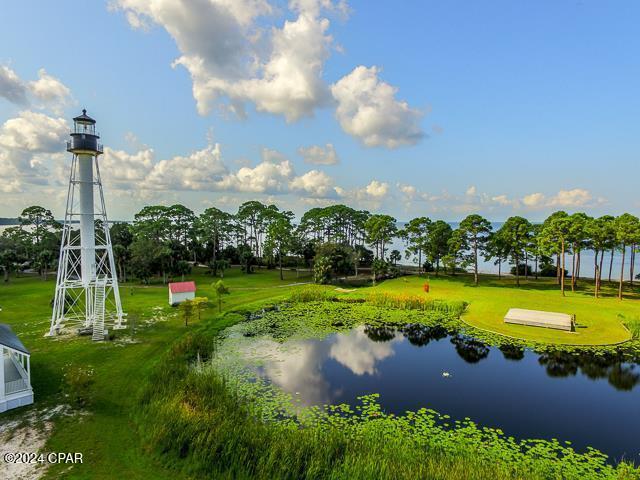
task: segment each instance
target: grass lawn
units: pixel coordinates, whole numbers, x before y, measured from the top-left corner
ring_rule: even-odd
[[[137,401],[152,372],[177,340],[201,323],[214,333],[236,320],[218,314],[211,282],[215,280],[199,269],[187,278],[197,281],[198,295],[210,297],[211,307],[203,312],[201,319],[186,327],[178,315],[177,309],[168,306],[167,287],[158,283],[147,286],[123,283],[121,290],[123,305],[133,329],[122,331],[114,342],[93,343],[89,337],[66,337],[44,338],[49,326],[55,281],[24,277],[0,285],[0,322],[10,324],[32,354],[31,367],[36,404],[0,414],[0,421],[23,417],[26,411],[51,407],[66,402],[61,393],[64,373],[68,365],[92,366],[95,371],[92,402],[81,416],[57,417],[44,452],[83,452],[85,464],[72,466],[54,465],[47,470],[46,478],[107,478],[148,479],[181,478],[179,474],[160,465],[145,450],[141,443],[133,417],[137,411]],[[622,303],[614,297],[614,286],[604,288],[606,297],[596,301],[591,294],[591,286],[582,281],[581,287],[587,290],[561,296],[552,280],[525,281],[520,289],[513,288],[513,280],[483,277],[481,287],[473,287],[470,276],[430,278],[431,297],[467,301],[471,303],[464,319],[475,326],[500,333],[538,341],[577,344],[602,344],[620,342],[630,338],[619,317],[636,318],[640,315],[640,295],[629,293]],[[225,282],[232,292],[224,298],[224,311],[238,307],[249,309],[266,301],[279,301],[289,295],[295,283],[309,281],[309,275],[298,277],[294,271],[285,271],[285,281],[279,280],[278,271],[258,270],[254,275],[245,275],[235,269],[226,272]],[[574,333],[503,324],[502,319],[509,307],[542,309],[576,314],[580,328]],[[358,289],[355,295],[375,290],[407,294],[421,294],[425,278],[407,277],[384,282],[377,286]]]
[[[64,471],[64,478],[105,478],[150,479],[176,478],[176,474],[156,464],[141,446],[132,417],[138,396],[150,373],[176,340],[196,325],[185,327],[175,308],[168,306],[167,287],[160,284],[145,286],[126,284],[120,285],[123,307],[131,323],[136,325],[135,332],[121,330],[121,334],[137,343],[111,342],[94,344],[89,337],[68,337],[46,338],[42,336],[48,331],[51,313],[50,301],[54,294],[55,280],[45,281],[25,276],[0,285],[0,322],[9,324],[31,352],[32,383],[35,395],[35,405],[0,414],[0,421],[22,417],[27,410],[44,408],[65,402],[60,393],[66,364],[90,366],[95,370],[94,397],[86,415],[57,418],[51,435],[45,447],[46,452],[83,452],[84,464],[74,466],[51,466],[45,478],[60,478]],[[285,285],[309,279],[295,277],[295,272],[285,271],[285,281],[280,281],[277,271],[260,270],[249,277],[234,269],[225,272],[225,282],[233,292],[224,298],[224,309],[287,297],[291,289]],[[214,279],[199,270],[187,278],[197,281],[199,296],[208,296],[213,306],[203,312],[200,322],[209,322],[214,330],[227,327],[223,317],[218,316],[211,284]],[[152,321],[153,317],[160,317],[162,321]]]
[[[474,327],[527,340],[557,344],[602,345],[619,343],[630,339],[631,335],[622,323],[622,319],[640,319],[640,295],[637,288],[635,292],[627,292],[623,301],[616,299],[617,284],[603,285],[603,298],[595,299],[593,295],[593,284],[584,280],[579,281],[579,289],[575,292],[567,291],[563,298],[554,279],[522,280],[520,288],[515,288],[515,280],[509,277],[500,279],[496,276],[481,275],[479,287],[474,287],[472,275],[441,276],[437,277],[431,275],[429,279],[430,289],[429,297],[450,300],[463,300],[469,302],[469,307],[462,319]],[[504,323],[503,319],[509,308],[521,308],[559,312],[576,315],[577,327],[575,333],[544,328],[509,324]],[[424,295],[422,287],[426,279],[422,277],[403,277],[381,283],[376,289],[401,294]]]

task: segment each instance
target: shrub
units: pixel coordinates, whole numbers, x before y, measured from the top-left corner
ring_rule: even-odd
[[[530,277],[533,273],[532,267],[530,265],[520,264],[518,266],[518,272],[520,276],[529,275]],[[516,267],[514,266],[510,268],[510,273],[513,275],[517,274],[516,273]]]
[[[628,328],[632,335],[634,339],[640,339],[640,317],[635,317],[637,318],[629,319],[624,319],[623,321],[624,325]]]
[[[314,282],[318,284],[326,284],[330,283],[332,277],[332,273],[331,262],[329,258],[325,257],[321,257],[316,259],[313,270]]]
[[[354,252],[352,248],[348,246],[339,244],[327,243],[319,247],[315,256],[314,269],[314,278],[317,283],[329,283],[334,276],[347,275],[353,274],[355,270],[355,263]]]

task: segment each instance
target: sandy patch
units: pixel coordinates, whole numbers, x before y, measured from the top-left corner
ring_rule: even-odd
[[[29,453],[38,453],[43,449],[53,427],[52,418],[58,415],[69,415],[70,409],[67,405],[60,405],[53,408],[37,411],[31,411],[21,418],[4,422],[0,421],[0,478],[16,480],[28,480],[40,478],[45,472],[47,467],[46,463],[7,463],[3,460],[6,453],[13,454],[22,452]]]

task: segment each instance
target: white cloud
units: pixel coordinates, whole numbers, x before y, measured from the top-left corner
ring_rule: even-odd
[[[20,105],[25,105],[28,103],[27,98],[27,90],[26,86],[16,73],[11,69],[8,66],[0,65],[0,96],[13,103]]]
[[[588,190],[579,188],[568,190],[561,190],[556,194],[550,197],[538,192],[527,195],[522,199],[522,203],[529,208],[545,208],[549,207],[564,208],[573,208],[587,206],[596,203],[603,203],[607,200],[601,199],[594,200],[593,195]]]
[[[359,202],[377,208],[389,193],[389,184],[385,182],[381,182],[377,180],[372,180],[370,183],[363,187],[350,190],[337,186],[335,190],[338,196],[355,202]]]
[[[320,165],[335,165],[339,163],[339,159],[332,143],[328,143],[323,147],[319,145],[314,145],[307,147],[299,147],[298,152],[303,158],[306,163]]]
[[[242,118],[246,117],[245,106],[250,103],[258,111],[284,116],[288,123],[313,114],[318,107],[330,105],[333,98],[337,103],[337,117],[343,129],[369,146],[383,146],[390,148],[415,144],[424,136],[420,123],[423,113],[396,99],[396,88],[378,79],[379,68],[358,67],[329,88],[323,77],[324,66],[333,49],[339,49],[329,32],[330,23],[327,16],[334,13],[346,18],[350,10],[345,0],[290,0],[287,8],[295,17],[277,24],[273,19],[278,11],[265,0],[199,0],[192,2],[169,0],[116,0],[111,4],[112,10],[122,10],[133,29],[148,29],[150,25],[160,25],[173,38],[180,53],[171,65],[184,67],[191,75],[193,96],[199,113],[206,116],[215,108],[232,113]]]
[[[577,188],[570,190],[560,190],[555,196],[550,199],[549,203],[551,206],[572,207],[578,207],[583,206],[591,202],[592,196],[590,192],[584,189]]]
[[[298,191],[305,194],[309,197],[316,198],[329,198],[337,196],[333,179],[324,172],[317,170],[311,170],[303,175],[295,178],[290,182],[290,187],[292,191]]]
[[[68,127],[65,119],[50,117],[42,113],[25,110],[19,113],[17,117],[7,120],[0,128],[0,182],[4,183],[3,191],[21,191],[24,183],[37,184],[45,184],[50,181],[48,164],[53,160],[59,160],[64,148],[64,139],[68,134]]]
[[[477,194],[477,190],[476,186],[472,185],[467,188],[466,192],[465,192],[467,196],[474,196]]]
[[[527,207],[536,207],[541,205],[545,203],[546,197],[541,193],[534,193],[527,195],[522,198],[522,203]]]
[[[336,117],[344,131],[357,138],[369,147],[382,146],[389,148],[395,148],[406,145],[412,145],[421,140],[424,136],[420,123],[423,113],[412,108],[404,101],[395,100],[398,89],[378,79],[379,68],[374,66],[369,68],[362,66],[358,66],[350,73],[331,86],[331,92],[337,103]]]
[[[225,191],[235,193],[270,194],[280,194],[297,193],[304,199],[319,198],[337,198],[334,180],[322,171],[312,170],[297,177],[292,163],[282,154],[275,150],[263,148],[261,152],[262,161],[255,166],[243,166],[234,171],[230,171],[223,161],[220,145],[216,143],[186,156],[177,156],[170,159],[155,161],[153,149],[143,146],[134,153],[106,148],[105,153],[101,160],[104,181],[120,190],[135,189],[139,190],[140,195],[154,191],[200,191],[204,192]]]
[[[380,198],[386,196],[388,192],[389,188],[389,184],[385,182],[381,182],[376,180],[372,180],[365,188],[366,194],[372,197],[376,198]]]
[[[499,205],[504,206],[508,206],[517,207],[519,203],[517,199],[510,199],[507,195],[503,194],[502,194],[491,197],[491,201]]]
[[[40,107],[50,110],[57,115],[61,115],[63,109],[71,103],[72,97],[69,88],[58,79],[48,74],[43,67],[38,72],[38,80],[26,82],[21,79],[13,70],[6,66],[0,66],[0,97],[4,97],[11,102],[20,105],[27,105],[31,103],[31,100],[35,99]]]
[[[64,147],[63,140],[69,133],[69,128],[64,118],[53,118],[42,113],[25,110],[21,112],[18,117],[7,120],[0,129],[0,146],[8,149],[25,151],[30,152],[58,152]]]
[[[362,326],[346,335],[338,336],[332,345],[329,352],[329,356],[350,370],[356,375],[360,376],[365,374],[372,375],[376,374],[376,364],[384,359],[394,355],[394,344],[402,341],[397,337],[388,342],[371,342],[364,330],[366,328]]]
[[[331,1],[303,1],[291,2],[290,8],[299,14],[294,21],[287,20],[281,28],[264,29],[256,20],[275,12],[266,0],[200,0],[196,2],[179,2],[172,0],[118,0],[113,4],[115,9],[124,10],[132,28],[144,28],[151,22],[164,27],[175,41],[182,55],[174,61],[174,66],[181,65],[187,69],[192,79],[194,97],[200,114],[208,114],[213,106],[223,104],[229,110],[244,117],[244,104],[251,101],[259,111],[284,115],[289,122],[312,114],[314,109],[328,100],[327,88],[321,77],[324,63],[328,57],[332,38],[326,33],[330,22],[319,15],[326,7],[337,8]]]
[[[162,160],[155,164],[145,181],[145,185],[149,188],[154,189],[183,190],[209,190],[220,181],[222,175],[228,171],[222,161],[219,143],[206,147],[187,156],[177,156],[170,159]]]
[[[263,162],[275,163],[279,163],[283,161],[287,160],[286,156],[277,150],[271,149],[264,147],[261,151],[261,158]]]
[[[101,170],[106,181],[115,185],[121,188],[127,188],[138,187],[140,182],[144,181],[152,169],[153,165],[154,153],[152,149],[146,148],[140,150],[133,154],[120,150],[116,150],[106,147],[103,155],[100,159]]]
[[[283,193],[287,191],[289,182],[294,174],[293,166],[289,160],[283,160],[279,162],[268,161],[259,163],[256,167],[242,167],[237,172],[226,175],[219,181],[215,184],[219,189],[243,192],[262,193]]]
[[[0,192],[5,193],[19,193],[23,191],[21,182],[16,179],[3,178],[0,175]],[[1,153],[0,155],[0,161],[1,159]]]
[[[58,79],[48,74],[43,67],[38,72],[38,80],[29,82],[29,89],[33,96],[50,108],[57,114],[61,114],[64,108],[72,102],[71,90]]]
[[[412,185],[400,184],[399,183],[398,187],[400,191],[404,194],[407,200],[413,200],[416,196],[418,193],[418,191],[416,187]]]

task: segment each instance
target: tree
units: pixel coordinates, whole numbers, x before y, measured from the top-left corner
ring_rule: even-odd
[[[25,237],[28,241],[27,246],[27,255],[33,266],[38,269],[39,274],[43,275],[43,279],[46,280],[47,272],[49,268],[53,263],[59,250],[59,233],[61,229],[61,225],[55,220],[50,210],[40,206],[32,206],[23,210],[19,217],[19,221]]]
[[[566,274],[565,263],[565,256],[567,244],[570,239],[570,234],[571,220],[568,214],[563,211],[558,211],[549,216],[544,222],[541,233],[543,243],[548,251],[556,254],[558,259],[557,263],[558,276],[561,288],[562,295],[565,296],[565,278]]]
[[[28,231],[28,236],[32,239],[34,244],[39,245],[45,233],[53,229],[59,229],[60,227],[59,223],[55,221],[51,211],[40,206],[32,206],[23,210],[18,218],[20,225],[30,227]]]
[[[188,326],[189,322],[193,317],[194,307],[194,303],[191,299],[187,299],[179,304],[179,309],[183,318],[185,326]]]
[[[242,270],[247,274],[252,273],[252,267],[255,262],[255,257],[252,248],[247,244],[242,244],[237,247],[237,252],[241,266]]]
[[[374,259],[374,255],[373,251],[367,248],[363,245],[356,245],[354,249],[354,255],[355,271],[356,277],[358,274],[358,269],[360,265],[366,266],[370,266]]]
[[[118,276],[122,282],[126,282],[126,268],[131,258],[131,252],[130,248],[133,241],[133,233],[129,224],[122,222],[112,224],[109,230],[113,251],[118,272]]]
[[[2,267],[4,276],[4,282],[9,282],[9,276],[12,271],[14,271],[19,260],[19,246],[15,238],[10,235],[6,235],[6,230],[0,237],[0,267]]]
[[[292,212],[278,212],[273,220],[269,224],[267,228],[267,239],[265,243],[266,248],[273,252],[277,255],[279,267],[280,280],[283,280],[283,265],[282,261],[284,256],[290,252],[294,243],[294,228],[291,221],[294,215]]]
[[[463,252],[467,251],[469,247],[465,233],[459,228],[452,231],[452,233],[448,240],[448,251],[446,256],[446,261],[443,260],[445,264],[449,269],[452,275],[455,275],[458,264],[458,260],[461,256]],[[462,263],[466,265],[466,262]]]
[[[365,232],[364,225],[370,214],[365,211],[358,211],[344,205],[332,205],[321,208],[312,208],[303,215],[299,227],[300,235],[308,240],[317,241],[321,243],[339,243],[354,247],[363,243],[365,236]]]
[[[397,233],[396,219],[388,215],[378,214],[369,216],[364,226],[368,243],[376,248],[376,258],[385,259],[386,244],[390,242]]]
[[[260,258],[261,254],[262,236],[266,228],[268,221],[274,212],[278,210],[274,205],[267,206],[259,201],[247,201],[239,206],[238,211],[235,218],[242,227],[244,237],[243,241],[251,247],[256,257]]]
[[[489,237],[485,246],[485,253],[484,257],[486,262],[494,258],[494,265],[498,265],[498,276],[501,280],[501,269],[502,263],[507,257],[507,247],[505,242],[501,235],[497,232],[493,232]]]
[[[354,270],[354,250],[350,247],[346,245],[333,243],[326,243],[319,246],[314,261],[314,281],[317,283],[329,283],[334,276],[345,275],[345,276],[353,274]]]
[[[442,257],[448,253],[449,247],[449,240],[452,234],[453,229],[448,223],[441,220],[437,220],[429,225],[428,230],[427,256],[428,260],[436,266],[436,276],[438,276],[440,264]]]
[[[396,249],[395,249],[390,252],[390,260],[394,266],[396,266],[398,261],[400,261],[402,257],[400,251]]]
[[[478,257],[479,253],[484,252],[488,240],[492,230],[492,227],[490,222],[478,214],[471,214],[461,221],[459,229],[464,238],[465,243],[469,245],[471,249],[471,253],[474,270],[474,284],[477,286],[479,282],[478,265]]]
[[[131,257],[131,265],[135,275],[143,281],[148,282],[149,278],[157,273],[162,275],[163,283],[167,282],[167,274],[173,263],[183,259],[178,249],[184,248],[182,244],[174,238],[176,233],[172,231],[172,221],[169,215],[169,207],[153,205],[145,207],[134,216],[134,222],[131,229],[134,239],[130,245]]]
[[[166,218],[170,221],[169,228],[170,239],[178,242],[187,247],[191,247],[194,253],[195,228],[196,217],[193,211],[181,204],[176,204],[166,208]]]
[[[426,217],[418,217],[409,221],[399,233],[399,236],[403,238],[407,246],[406,251],[407,259],[411,255],[419,257],[418,258],[419,273],[421,273],[423,268],[422,255],[428,248],[428,239],[429,227],[431,223],[430,219]]]
[[[572,280],[571,285],[572,291],[574,291],[580,274],[581,258],[581,250],[589,246],[587,232],[587,226],[591,218],[583,213],[575,213],[569,216],[570,223],[569,228],[569,234],[568,238],[571,245],[572,257]]]
[[[198,218],[196,225],[196,230],[204,245],[209,242],[211,251],[211,263],[214,267],[214,275],[217,273],[215,267],[219,252],[221,252],[227,242],[230,242],[234,229],[233,215],[222,211],[215,207],[211,207],[206,209]]]
[[[212,285],[216,294],[219,310],[220,314],[222,310],[223,296],[226,295],[230,295],[230,290],[226,286],[222,280],[218,280],[215,284]]]
[[[224,274],[225,270],[229,268],[230,264],[229,260],[223,258],[223,259],[216,260],[215,263],[213,270],[215,275],[218,271],[220,275],[220,278],[224,278]]]
[[[530,240],[526,248],[526,252],[530,255],[534,257],[534,271],[535,279],[537,280],[539,276],[540,265],[551,262],[551,258],[547,255],[545,255],[544,246],[541,233],[542,229],[542,224],[532,224],[531,229],[531,235]]]
[[[377,258],[373,260],[371,267],[372,279],[373,285],[376,285],[377,279],[382,276],[386,274],[388,270],[388,266],[387,262],[382,259]]]
[[[184,281],[184,277],[191,272],[192,268],[191,264],[184,260],[179,260],[173,264],[171,270],[171,274],[177,276],[181,276],[181,280]]]
[[[622,300],[626,251],[627,247],[635,244],[639,242],[640,220],[636,217],[628,213],[624,213],[615,219],[614,223],[616,235],[616,240],[621,250],[622,254],[621,267],[618,294],[618,298]]]
[[[134,240],[131,246],[131,267],[135,276],[145,283],[148,283],[149,279],[157,272],[162,272],[163,276],[163,282],[166,283],[165,267],[172,252],[165,244],[154,239],[143,235],[138,235]]]
[[[503,243],[507,255],[511,257],[512,261],[516,268],[516,285],[520,287],[520,260],[524,257],[524,253],[526,246],[529,241],[531,232],[531,225],[529,221],[522,217],[518,216],[512,216],[506,221],[497,233]]]
[[[588,221],[585,227],[586,234],[590,240],[592,248],[594,252],[594,280],[595,286],[594,291],[594,295],[597,299],[600,292],[602,277],[603,263],[605,252],[609,250],[611,246],[611,233],[614,217],[606,215],[598,218],[593,218]]]
[[[206,297],[196,297],[192,299],[193,309],[197,314],[198,322],[201,318],[201,313],[206,307],[208,303],[208,298]]]

